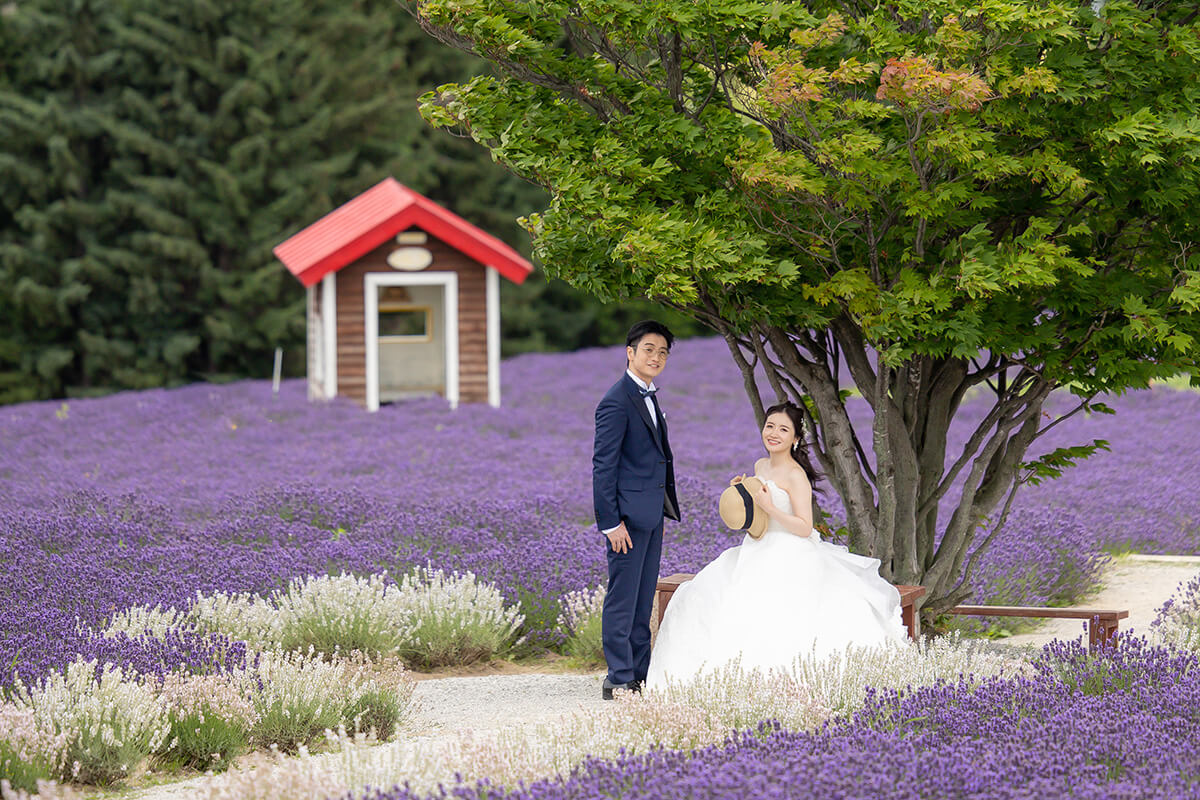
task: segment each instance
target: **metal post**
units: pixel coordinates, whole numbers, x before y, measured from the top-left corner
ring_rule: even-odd
[[[282,352],[282,348],[276,346],[275,350],[272,391],[273,397],[277,399],[279,391],[281,376]]]

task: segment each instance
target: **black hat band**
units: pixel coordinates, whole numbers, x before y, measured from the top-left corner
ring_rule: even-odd
[[[745,488],[744,483],[740,482],[734,485],[744,504],[744,526],[738,530],[745,531],[749,529],[753,521],[754,507],[754,502],[748,490]]]

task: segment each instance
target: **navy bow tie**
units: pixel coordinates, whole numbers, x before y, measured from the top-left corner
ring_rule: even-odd
[[[648,396],[652,397],[656,395],[657,389],[643,389],[639,388],[640,397],[644,398]]]

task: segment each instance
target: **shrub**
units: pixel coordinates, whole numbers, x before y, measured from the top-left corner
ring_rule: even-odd
[[[227,718],[208,710],[187,714],[172,712],[170,716],[170,744],[166,753],[162,754],[162,761],[168,765],[220,772],[228,768],[232,761],[247,750],[248,732]]]
[[[313,651],[328,656],[356,651],[375,657],[396,653],[410,628],[409,611],[402,601],[395,586],[387,583],[385,573],[362,577],[342,573],[336,576],[315,576],[293,579],[285,591],[278,591],[265,598],[245,593],[198,595],[187,615],[199,628],[245,640],[257,648],[284,651]]]
[[[386,573],[363,578],[346,574],[335,576],[317,576],[293,580],[285,592],[273,594],[271,598],[279,618],[277,629],[278,647],[284,651],[313,649],[326,655],[353,651],[378,656],[397,652],[411,628],[411,612],[400,599],[394,586],[386,583]]]
[[[256,666],[241,675],[242,689],[252,695],[256,719],[250,738],[259,745],[276,745],[288,753],[319,740],[327,730],[336,730],[340,727],[351,728],[365,720],[374,724],[381,737],[391,736],[396,724],[406,716],[412,692],[411,681],[406,678],[393,690],[381,689],[377,683],[364,676],[364,666],[339,658],[324,660],[310,653],[263,653]]]
[[[494,586],[476,581],[474,573],[448,576],[440,569],[419,568],[402,580],[398,588],[406,608],[410,609],[413,625],[400,648],[400,655],[411,665],[426,668],[487,660],[506,651],[515,644],[516,633],[525,618],[514,608],[506,607],[502,595]]]
[[[686,727],[670,723],[671,717],[678,717],[678,709],[689,709],[700,714],[701,720],[694,730],[707,731],[691,746],[698,747],[719,742],[732,731],[755,728],[765,720],[775,720],[788,729],[811,731],[833,715],[830,707],[807,686],[793,675],[781,670],[743,669],[736,660],[689,681],[683,682],[669,681],[663,686],[647,690],[641,703],[633,702],[626,711],[631,729],[638,731],[643,742],[637,750],[644,751],[654,743],[653,736],[656,728],[667,732],[662,744],[669,747],[684,747],[691,735]]]
[[[19,707],[12,703],[1,703],[0,708],[0,784],[6,781],[14,789],[33,793],[37,791],[38,781],[49,781],[61,777],[68,739],[64,733],[55,733],[40,727],[32,709]]]
[[[254,705],[244,689],[239,690],[230,676],[192,676],[172,675],[163,680],[161,694],[167,708],[171,727],[167,746],[160,756],[169,764],[203,770],[223,771],[231,761],[246,750],[250,733],[258,720]]]
[[[263,653],[255,669],[246,673],[247,687],[254,698],[256,720],[251,737],[259,745],[278,745],[282,750],[293,751],[299,746],[315,740],[327,729],[336,728],[341,719],[344,668],[338,663],[325,662],[302,654]]]
[[[1188,650],[1154,644],[1144,637],[1125,634],[1093,650],[1078,640],[1066,642],[1057,640],[1048,643],[1031,663],[1032,670],[1044,677],[1060,680],[1070,691],[1089,696],[1100,696],[1127,692],[1140,684],[1154,683],[1168,685],[1196,672],[1200,665],[1196,654]]]
[[[602,610],[606,590],[602,585],[590,590],[585,588],[565,595],[562,604],[562,611],[558,617],[558,626],[567,633],[566,652],[589,664],[600,664],[604,662],[601,633]]]
[[[273,604],[256,595],[248,593],[231,593],[219,592],[208,596],[197,594],[188,612],[188,619],[201,630],[212,633],[219,633],[245,642],[257,649],[277,649],[279,640],[281,620]]]
[[[1168,600],[1159,609],[1151,625],[1152,636],[1159,642],[1200,652],[1200,575],[1187,582],[1179,585]]]
[[[155,690],[142,679],[110,665],[99,667],[95,661],[76,660],[64,672],[52,673],[31,690],[18,683],[15,691],[17,706],[32,710],[38,728],[66,736],[64,777],[86,783],[105,785],[122,779],[147,756],[163,745],[170,728],[166,711]]]
[[[371,734],[380,740],[387,740],[392,738],[405,715],[405,710],[411,698],[412,686],[410,682],[406,682],[399,687],[372,686],[364,690],[354,699],[347,703],[342,713],[343,726],[357,733]]]
[[[515,609],[506,606],[502,595],[494,586],[477,581],[474,573],[447,575],[442,570],[418,569],[395,584],[388,584],[385,572],[364,578],[346,574],[293,579],[288,588],[265,599],[247,594],[216,594],[208,597],[198,596],[188,614],[200,629],[242,639],[257,647],[281,651],[312,651],[328,656],[356,651],[371,657],[399,655],[410,664],[427,668],[486,660],[511,648],[524,617]]]
[[[794,661],[792,671],[798,681],[810,691],[815,699],[840,715],[856,711],[864,705],[869,689],[896,688],[933,685],[940,682],[952,682],[964,678],[971,682],[984,678],[1010,675],[1025,669],[1025,663],[1017,658],[1004,657],[987,650],[984,642],[962,639],[957,633],[930,640],[908,641],[899,646],[876,648],[850,648],[822,658],[800,656]]]

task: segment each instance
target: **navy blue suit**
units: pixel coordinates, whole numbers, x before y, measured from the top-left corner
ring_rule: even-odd
[[[672,456],[665,419],[655,403],[657,426],[652,418],[636,382],[626,373],[605,395],[596,409],[593,466],[593,488],[595,517],[600,531],[612,529],[624,521],[633,545],[626,553],[616,553],[605,538],[608,568],[608,587],[602,614],[602,638],[609,680],[616,685],[646,678],[650,656],[650,621],[661,553],[664,516],[679,520]]]

